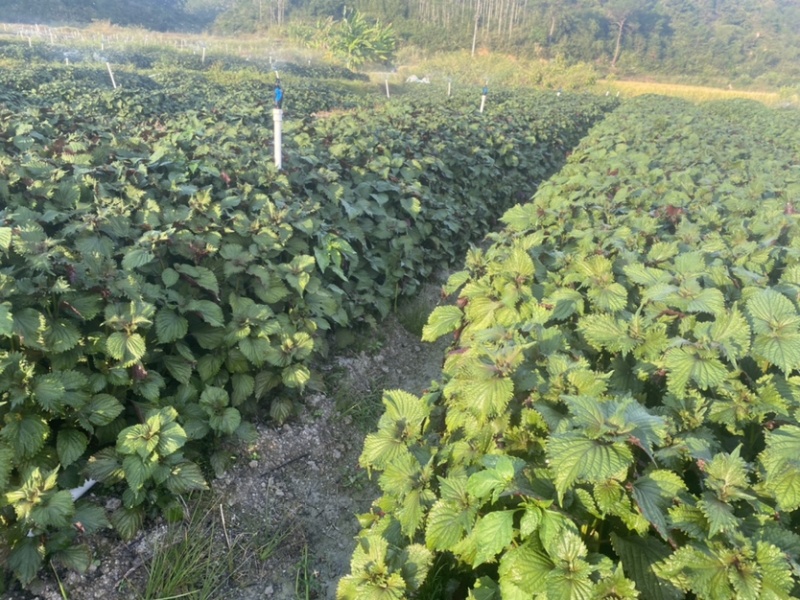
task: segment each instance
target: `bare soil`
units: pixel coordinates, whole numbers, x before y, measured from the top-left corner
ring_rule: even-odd
[[[203,495],[201,541],[207,536],[209,561],[221,561],[219,585],[208,595],[198,594],[199,582],[189,581],[170,598],[223,598],[227,600],[282,599],[334,599],[338,579],[349,572],[349,562],[359,528],[355,515],[367,511],[379,490],[357,463],[364,437],[381,413],[381,390],[398,388],[419,394],[440,376],[445,344],[426,344],[400,324],[396,317],[389,317],[368,340],[360,340],[362,351],[339,354],[323,366],[328,383],[325,393],[308,394],[300,414],[281,426],[259,424],[257,443],[240,451],[234,468],[211,483],[212,493]],[[14,600],[69,600],[166,598],[158,593],[145,593],[150,571],[155,571],[154,557],[182,539],[178,535],[163,522],[150,523],[134,540],[124,543],[110,534],[91,540],[96,558],[86,574],[50,569],[27,591],[10,592],[7,597]],[[98,498],[98,502],[112,509],[119,500]]]

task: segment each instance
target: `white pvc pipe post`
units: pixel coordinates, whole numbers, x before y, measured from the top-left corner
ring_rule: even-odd
[[[485,105],[487,96],[484,94],[482,94],[481,98],[480,111],[478,112],[483,113],[484,111]]]
[[[390,99],[390,91],[388,77],[385,80],[385,87],[386,95],[387,99]]]
[[[70,491],[73,501],[77,500],[81,497],[90,489],[96,484],[96,480],[90,479],[86,479],[84,484],[76,488],[71,489]]]
[[[107,69],[110,76],[113,88],[113,89],[117,89],[117,85],[115,81],[115,79],[111,66],[109,62],[106,62]]]
[[[282,170],[282,109],[274,108],[273,111],[274,137],[274,161],[275,165],[278,170]]]
[[[29,47],[32,47],[32,40],[30,36],[28,36],[28,43]]]
[[[204,45],[202,48],[202,56],[201,61],[203,65],[205,63],[206,53],[206,49]]]
[[[448,81],[447,96],[450,97],[451,97],[451,81]]]

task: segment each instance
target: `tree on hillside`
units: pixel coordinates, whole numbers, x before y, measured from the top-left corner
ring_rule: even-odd
[[[610,65],[612,69],[616,68],[617,63],[622,49],[623,37],[626,31],[636,19],[643,19],[653,8],[654,0],[601,0],[601,8],[615,29],[615,44],[612,59]]]

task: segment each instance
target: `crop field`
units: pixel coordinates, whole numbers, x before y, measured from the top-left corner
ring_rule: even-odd
[[[204,489],[256,435],[255,424],[291,422],[311,392],[324,388],[320,367],[337,349],[343,331],[370,336],[404,299],[414,298],[437,272],[453,271],[421,335],[427,342],[451,336],[439,381],[420,397],[399,389],[384,393],[385,413],[364,442],[361,466],[373,474],[382,494],[360,519],[349,575],[340,580],[338,598],[357,600],[380,598],[568,599],[791,598],[800,596],[800,235],[800,115],[743,99],[702,104],[650,95],[624,101],[601,95],[492,89],[481,113],[479,89],[408,85],[390,99],[360,75],[327,65],[282,63],[284,156],[280,170],[273,163],[273,62],[144,48],[98,57],[84,47],[68,56],[57,46],[0,40],[0,556],[8,586],[28,586],[46,566],[86,570],[92,563],[92,535],[110,529],[127,541],[156,516],[180,521],[186,494]],[[70,492],[89,478],[112,504]]]

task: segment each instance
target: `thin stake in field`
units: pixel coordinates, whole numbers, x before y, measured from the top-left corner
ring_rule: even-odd
[[[111,67],[110,62],[107,61],[106,64],[109,75],[112,83],[113,89],[117,89],[117,83],[116,85],[114,74]]]

